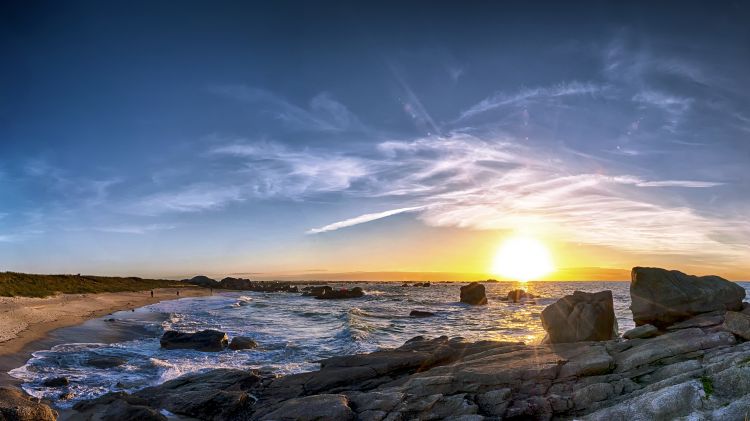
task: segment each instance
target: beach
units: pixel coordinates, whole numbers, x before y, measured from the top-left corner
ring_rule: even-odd
[[[11,380],[6,374],[7,370],[14,368],[5,366],[13,361],[25,361],[35,349],[29,349],[28,345],[41,340],[53,330],[80,324],[87,320],[103,316],[117,311],[133,309],[166,300],[208,295],[209,291],[202,288],[188,287],[186,288],[165,288],[155,289],[153,298],[149,291],[84,294],[61,294],[44,298],[14,297],[0,297],[0,368],[2,372],[0,383],[6,383]]]

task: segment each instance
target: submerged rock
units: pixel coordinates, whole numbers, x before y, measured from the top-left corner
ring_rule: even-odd
[[[35,401],[23,394],[23,392],[17,389],[8,387],[0,387],[0,420],[15,421],[55,421],[57,418],[57,413],[48,406]]]
[[[473,305],[483,305],[487,304],[487,300],[484,285],[477,282],[473,282],[460,288],[460,300],[461,302]]]
[[[89,366],[101,369],[107,369],[116,367],[125,364],[127,361],[123,358],[111,356],[96,356],[88,359],[85,364]]]
[[[336,290],[329,288],[330,289],[325,289],[319,294],[314,297],[317,299],[340,299],[357,298],[361,297],[365,295],[363,289],[360,287],[355,287],[351,289],[342,289]]]
[[[623,338],[628,339],[632,339],[647,338],[652,337],[658,334],[659,330],[655,326],[648,324],[642,325],[629,330],[623,333]]]
[[[523,300],[528,300],[536,298],[534,295],[522,289],[515,289],[508,292],[506,300],[517,303]]]
[[[228,347],[232,350],[237,350],[252,349],[257,347],[257,343],[250,338],[239,336],[233,337]]]
[[[43,386],[48,387],[61,387],[69,385],[69,379],[65,377],[54,377],[56,378],[51,378],[45,379],[42,383]]]
[[[542,324],[548,335],[548,343],[561,343],[591,341],[603,341],[612,339],[617,337],[617,324],[614,312],[612,291],[603,291],[595,293],[588,293],[576,291],[571,295],[567,295],[543,310],[541,314]]]
[[[412,310],[410,313],[410,317],[430,317],[435,315],[435,313],[427,311],[417,310]]]
[[[630,290],[631,298],[631,308],[636,325],[651,324],[661,328],[689,318],[697,314],[720,310],[741,310],[745,292],[744,288],[732,282],[717,276],[691,276],[678,271],[655,268],[636,267],[632,269]]]
[[[216,352],[224,350],[228,344],[228,338],[226,333],[214,330],[205,330],[194,333],[186,333],[174,331],[168,331],[164,333],[160,341],[162,348],[169,349],[192,349],[207,352]]]

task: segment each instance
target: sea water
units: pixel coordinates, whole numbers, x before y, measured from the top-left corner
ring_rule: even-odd
[[[541,310],[561,297],[577,290],[589,292],[611,290],[620,333],[634,327],[630,310],[629,282],[532,282],[522,286],[537,297],[532,302],[514,303],[500,300],[520,284],[504,283],[486,283],[488,306],[469,306],[458,302],[460,283],[434,283],[429,287],[406,287],[393,283],[356,284],[365,289],[367,296],[358,299],[320,300],[291,293],[222,292],[209,296],[166,301],[139,309],[137,314],[122,312],[94,321],[105,329],[135,331],[125,340],[108,340],[95,337],[83,341],[79,334],[75,342],[61,344],[46,350],[35,352],[27,364],[9,373],[24,381],[23,388],[32,395],[49,399],[63,409],[80,400],[93,398],[110,391],[132,391],[169,380],[184,374],[212,368],[225,367],[244,369],[259,369],[279,374],[288,374],[318,369],[320,360],[332,356],[367,352],[399,346],[412,337],[460,336],[470,340],[520,341],[537,344],[545,334],[540,321]],[[250,337],[260,345],[256,349],[211,353],[188,350],[166,350],[160,348],[159,339],[164,330],[195,331],[205,329],[222,330],[230,335]],[[105,369],[89,366],[88,359],[102,356],[122,358],[125,364]],[[61,399],[62,389],[43,387],[43,379],[65,376],[72,382],[65,391],[69,395]],[[433,317],[420,318],[408,317],[411,309],[435,312]],[[336,287],[354,287],[337,283]]]

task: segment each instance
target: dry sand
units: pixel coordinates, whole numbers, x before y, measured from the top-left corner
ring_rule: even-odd
[[[24,349],[25,345],[42,338],[52,330],[81,323],[85,320],[102,316],[117,311],[140,307],[161,301],[187,297],[208,295],[209,291],[202,288],[178,288],[181,295],[177,296],[177,288],[169,288],[155,289],[153,299],[149,291],[87,294],[65,294],[44,298],[12,297],[0,297],[0,356],[16,353]]]

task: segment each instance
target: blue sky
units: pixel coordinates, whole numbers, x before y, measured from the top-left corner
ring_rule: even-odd
[[[750,274],[750,6],[739,3],[664,3],[654,6],[405,2],[375,4],[210,2],[5,2],[0,13],[0,47],[4,64],[0,69],[0,269],[39,272],[85,272],[177,276],[194,273],[372,270],[466,270],[466,264],[451,263],[452,238],[529,231],[564,249],[593,250],[594,259],[572,259],[585,266],[626,266],[641,262],[739,274]],[[402,255],[437,239],[445,245],[437,262]]]

